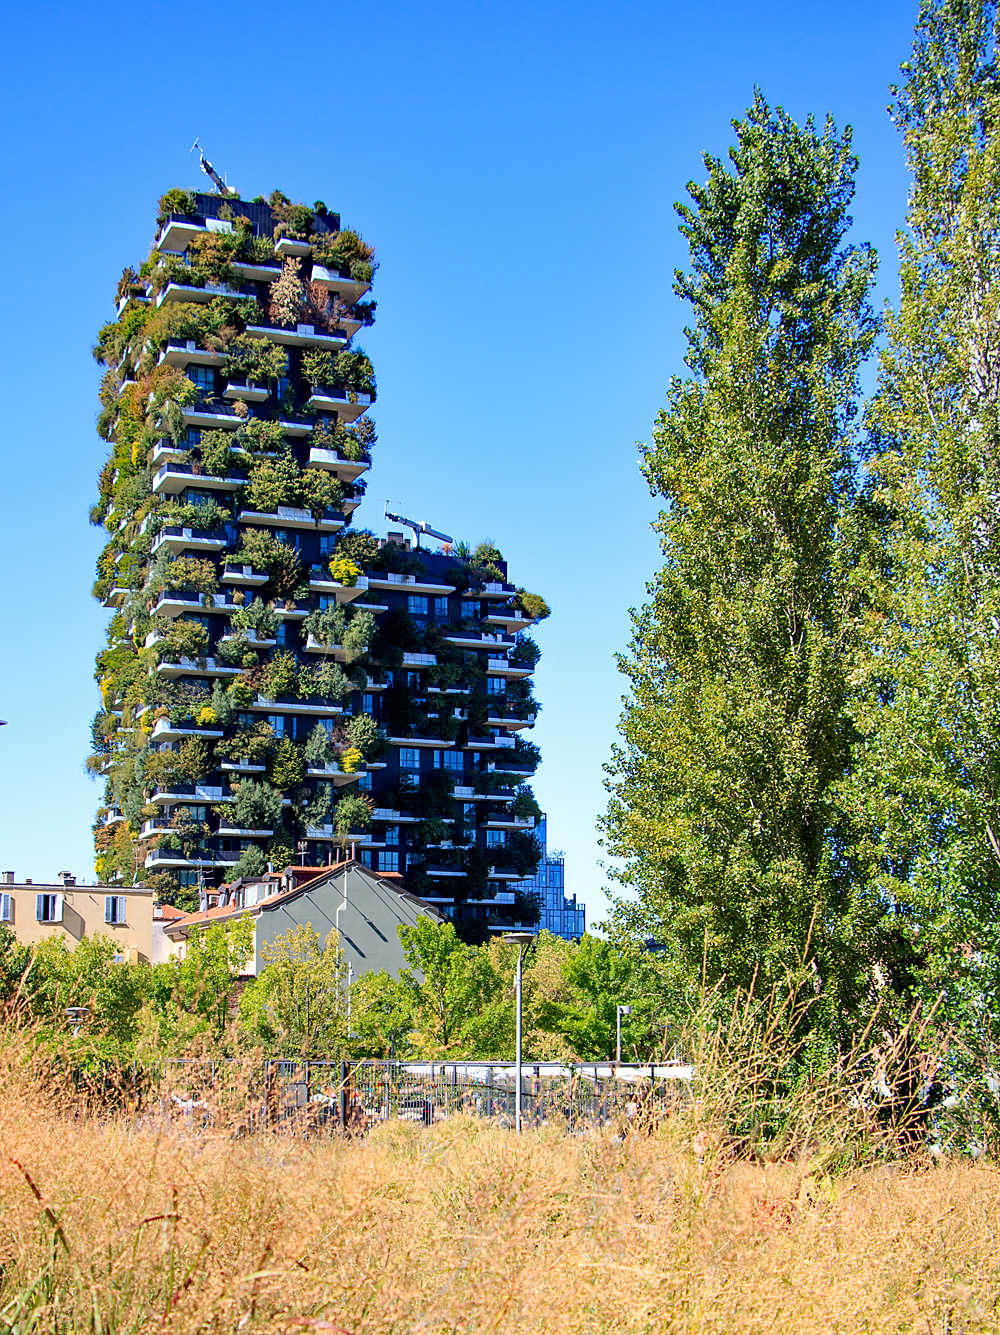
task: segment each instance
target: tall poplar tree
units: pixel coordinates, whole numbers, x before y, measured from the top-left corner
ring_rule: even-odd
[[[866,739],[847,791],[858,821],[870,828],[874,882],[909,940],[914,980],[932,994],[943,992],[940,1014],[967,1021],[970,998],[987,1028],[1000,1017],[1000,912],[1000,250],[1000,73],[997,66],[997,6],[989,0],[928,0],[921,7],[913,52],[891,109],[903,137],[912,181],[906,229],[901,236],[901,291],[898,311],[889,313],[879,389],[869,411],[880,449],[871,466],[878,492],[893,516],[887,544],[892,565],[869,626],[870,651],[857,678],[856,717]]]
[[[637,906],[618,903],[617,925],[659,938],[676,982],[764,983],[811,959],[829,1012],[852,1003],[863,986],[880,909],[859,896],[851,858],[855,838],[834,795],[850,765],[853,736],[846,709],[848,672],[856,644],[859,537],[855,427],[859,368],[873,342],[877,324],[867,300],[877,260],[870,248],[845,245],[856,165],[849,130],[798,124],[758,96],[736,131],[728,162],[706,155],[707,182],[688,186],[691,203],[677,207],[690,248],[690,273],[677,273],[676,290],[691,306],[686,379],[674,378],[641,465],[652,491],[667,501],[657,524],[665,563],[648,590],[651,601],[634,616],[634,638],[620,664],[631,684],[607,781],[612,796],[604,823],[606,849],[621,862],[618,878],[639,897]]]

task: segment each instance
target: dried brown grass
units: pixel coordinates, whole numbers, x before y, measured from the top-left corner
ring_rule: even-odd
[[[1000,1175],[995,1168],[952,1162],[918,1171],[885,1165],[829,1180],[808,1164],[782,1163],[768,1168],[724,1161],[680,1113],[647,1136],[568,1136],[541,1129],[523,1137],[459,1116],[429,1129],[400,1123],[380,1127],[360,1141],[297,1141],[266,1133],[240,1139],[115,1118],[74,1117],[7,1052],[0,1117],[0,1331],[203,1332],[488,1332],[888,1332],[948,1333],[995,1331],[1000,1300]]]

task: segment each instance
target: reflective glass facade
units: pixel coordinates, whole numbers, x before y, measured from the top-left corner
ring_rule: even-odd
[[[576,896],[567,899],[565,892],[565,859],[561,852],[549,853],[547,847],[547,819],[544,815],[535,832],[542,849],[542,857],[535,875],[531,878],[519,883],[517,888],[527,893],[536,893],[542,896],[541,919],[537,927],[568,940],[577,939],[585,932],[585,905],[577,905]]]

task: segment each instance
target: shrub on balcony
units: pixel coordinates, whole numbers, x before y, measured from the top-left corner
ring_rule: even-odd
[[[363,759],[361,751],[357,747],[351,746],[342,752],[338,758],[339,769],[343,772],[349,774],[356,773]]]
[[[536,822],[541,820],[543,814],[530,786],[522,785],[517,791],[515,796],[508,809],[512,817],[519,819],[526,819],[533,818]]]
[[[273,657],[262,666],[258,679],[258,689],[265,698],[275,699],[281,696],[288,696],[296,693],[298,676],[298,667],[294,653],[285,651],[275,653]]]
[[[329,660],[315,665],[303,664],[299,671],[297,693],[300,698],[307,699],[319,698],[340,701],[346,698],[356,687],[348,677],[339,663]]]
[[[268,590],[276,597],[286,596],[296,588],[302,576],[302,568],[297,550],[279,541],[268,530],[249,528],[242,532],[235,558],[240,562],[253,565],[257,569],[265,571],[269,574]]]
[[[301,784],[305,776],[305,764],[301,751],[290,738],[281,738],[270,754],[268,761],[267,777],[272,785],[279,790],[289,790]]]
[[[510,655],[511,661],[517,663],[532,667],[536,665],[541,656],[541,651],[534,639],[524,633],[517,637],[515,645]]]
[[[221,804],[214,808],[221,821],[240,829],[277,829],[282,823],[282,794],[268,783],[247,779],[232,782],[233,803]]]
[[[233,468],[239,466],[233,448],[235,441],[233,432],[225,430],[205,430],[197,447],[187,453],[186,461],[193,464],[200,463],[200,471],[212,476],[221,477],[230,477]]]
[[[278,326],[291,327],[298,324],[303,311],[305,300],[305,289],[299,274],[300,265],[296,259],[289,258],[284,261],[281,273],[270,285],[268,312],[271,320]]]
[[[217,742],[215,748],[215,757],[225,760],[243,760],[251,764],[264,764],[276,741],[274,731],[265,721],[261,720],[251,725],[239,725],[232,735]]]
[[[235,436],[236,442],[255,455],[275,455],[288,448],[280,422],[266,420],[259,418],[251,418],[237,429]]]
[[[200,624],[179,617],[155,647],[161,662],[176,662],[182,659],[196,660],[203,668],[209,646],[208,630]]]
[[[231,619],[232,629],[240,631],[253,630],[259,639],[273,639],[281,620],[275,610],[258,596],[234,614]]]
[[[245,633],[239,633],[233,637],[222,640],[216,645],[215,659],[226,666],[240,668],[249,671],[256,667],[259,662],[259,655]]]
[[[210,560],[199,558],[177,557],[165,561],[162,571],[153,574],[146,589],[147,594],[156,595],[161,592],[195,592],[203,594],[214,593],[218,587],[218,578],[216,568]]]
[[[304,749],[304,756],[307,763],[310,767],[317,767],[325,765],[332,761],[337,752],[333,734],[321,722],[317,722],[311,731],[306,741]]]
[[[350,561],[362,570],[371,567],[379,552],[378,541],[370,530],[348,527],[338,532],[335,545],[336,557]]]
[[[267,867],[267,861],[264,853],[258,844],[253,844],[241,853],[240,857],[228,875],[231,883],[241,879],[257,879],[263,875]]]
[[[165,192],[158,200],[157,226],[161,227],[172,214],[189,217],[197,215],[197,201],[194,192],[180,188],[172,188]]]
[[[337,835],[346,836],[351,830],[364,830],[370,828],[373,805],[372,800],[353,793],[347,793],[340,797],[333,809],[333,825]]]
[[[370,283],[378,264],[373,246],[364,242],[360,234],[352,229],[344,229],[338,233],[329,233],[316,237],[313,242],[313,260],[325,266],[337,270],[346,268],[354,281]]]
[[[242,333],[233,337],[227,345],[227,372],[230,377],[243,375],[248,381],[271,383],[288,375],[288,354],[281,345],[271,343],[266,339],[258,338]]]
[[[332,647],[342,644],[347,624],[347,615],[344,606],[339,603],[332,603],[327,608],[314,610],[304,620],[303,625],[305,630],[320,644],[326,647]]]
[[[328,783],[322,782],[317,784],[314,793],[301,809],[299,820],[304,828],[321,827],[327,823],[329,818],[333,799],[333,786]]]
[[[329,563],[328,567],[331,577],[345,587],[356,587],[358,579],[361,574],[361,570],[354,562],[343,556],[337,555]]]
[[[515,608],[519,608],[528,616],[537,621],[545,620],[550,614],[550,608],[541,596],[519,589],[512,603]]]
[[[361,713],[352,717],[345,727],[346,735],[352,747],[357,748],[366,761],[374,761],[384,754],[388,746],[388,738],[371,714]]]
[[[169,503],[151,514],[147,526],[147,533],[157,533],[168,527],[189,527],[195,530],[204,531],[218,530],[231,520],[231,512],[228,508],[221,506],[214,498],[197,504]]]

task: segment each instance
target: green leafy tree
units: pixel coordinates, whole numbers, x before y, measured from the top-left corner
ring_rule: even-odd
[[[261,946],[260,955],[264,968],[240,996],[239,1021],[246,1036],[261,1044],[267,1054],[281,1057],[335,1058],[345,1051],[347,1032],[347,967],[337,931],[331,931],[323,943],[310,924],[299,925]]]
[[[137,1052],[150,1059],[164,1055],[179,1055],[196,1042],[213,1051],[221,1051],[230,1021],[230,997],[238,977],[245,972],[253,950],[254,926],[251,916],[247,913],[235,922],[190,929],[182,958],[175,957],[152,968],[150,994],[137,1029]]]
[[[412,1054],[410,1036],[414,1027],[414,989],[385,970],[365,972],[351,987],[351,1052],[355,1058],[402,1059]]]
[[[889,314],[879,389],[869,409],[878,452],[870,463],[876,496],[889,514],[886,571],[869,621],[868,653],[858,668],[854,714],[865,741],[844,796],[869,836],[869,868],[874,890],[888,906],[887,981],[910,1004],[920,994],[937,998],[937,1020],[960,1029],[964,1038],[951,1052],[972,1051],[977,1082],[1000,1056],[1000,927],[995,909],[1000,890],[1000,516],[1000,366],[996,345],[1000,306],[1000,163],[997,6],[987,0],[925,0],[893,111],[903,137],[912,181],[906,230],[901,236],[901,301]]]
[[[876,324],[867,301],[876,261],[869,249],[844,246],[855,167],[849,131],[796,123],[758,98],[736,130],[728,164],[706,155],[708,181],[688,187],[692,203],[677,206],[691,251],[691,273],[678,275],[676,290],[692,306],[687,379],[674,379],[642,464],[652,491],[668,502],[657,523],[665,564],[649,589],[651,601],[635,618],[631,653],[620,661],[631,687],[607,781],[612,796],[604,826],[608,849],[623,861],[618,879],[638,894],[638,906],[619,905],[618,921],[664,942],[679,977],[737,986],[781,976],[808,954],[817,959],[827,1017],[854,1005],[867,988],[869,928],[880,910],[856,896],[850,825],[836,800],[836,787],[850,766],[853,735],[846,714],[850,659],[859,631],[853,577],[865,532],[856,507],[854,419],[859,366],[872,345]]]
[[[490,961],[489,951],[461,942],[452,923],[436,923],[422,917],[414,927],[401,926],[398,930],[408,968],[399,977],[410,992],[414,1025],[412,1037],[413,1050],[421,1057],[500,1057],[506,1052],[511,1010],[509,998],[502,1006],[506,984]]]

